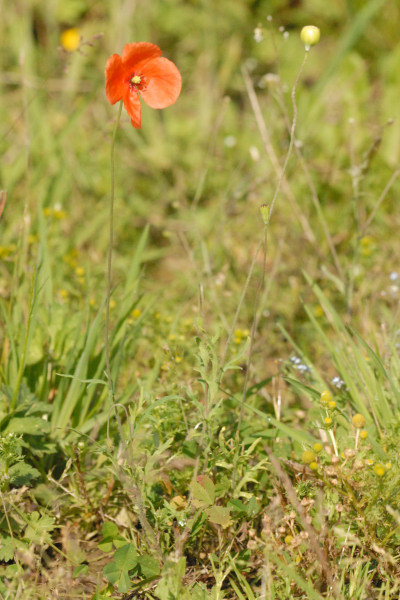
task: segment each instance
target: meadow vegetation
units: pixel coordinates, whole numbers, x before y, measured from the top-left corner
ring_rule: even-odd
[[[399,100],[400,74],[399,4],[378,0],[327,2],[172,0],[59,1],[17,0],[2,4],[1,57],[0,340],[0,600],[86,599],[163,600],[393,599],[400,597],[400,268],[398,251],[400,148]],[[115,398],[110,394],[105,351],[106,258],[109,243],[110,145],[118,108],[106,102],[103,71],[108,58],[134,40],[154,42],[180,70],[184,87],[176,104],[160,112],[142,104],[142,129],[134,129],[123,110],[115,147],[115,214],[109,337]],[[303,62],[302,26],[318,25],[322,37]]]

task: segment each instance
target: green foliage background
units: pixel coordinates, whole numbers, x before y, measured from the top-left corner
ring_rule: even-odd
[[[272,468],[263,444],[269,443],[282,461],[299,461],[303,450],[331,432],[320,420],[332,414],[340,454],[356,444],[350,420],[355,411],[365,416],[369,442],[357,457],[344,458],[338,491],[328,484],[329,453],[319,460],[319,476],[326,486],[326,506],[344,505],[344,522],[354,524],[357,539],[339,576],[341,594],[392,593],[398,583],[398,516],[384,511],[397,503],[399,390],[398,329],[398,176],[400,145],[399,106],[400,72],[399,5],[383,0],[327,2],[173,0],[57,1],[1,1],[0,187],[8,195],[0,222],[0,290],[2,327],[0,331],[0,456],[4,515],[0,522],[3,597],[48,597],[45,583],[29,588],[33,573],[53,572],[55,588],[66,594],[56,564],[67,557],[86,579],[74,579],[77,597],[113,593],[102,575],[124,594],[131,585],[148,586],[148,597],[262,598],[261,563],[276,573],[286,564],[288,577],[268,590],[271,598],[329,597],[329,590],[318,587],[319,576],[311,550],[303,548],[304,570],[299,572],[294,551],[270,545],[263,511],[269,514],[283,482]],[[142,105],[142,130],[134,130],[124,112],[116,147],[116,198],[112,309],[112,369],[120,407],[118,423],[106,389],[104,345],[105,258],[107,253],[110,175],[110,143],[117,107],[108,105],[104,90],[104,68],[108,57],[133,40],[155,42],[182,72],[183,86],[178,103],[161,112]],[[301,154],[293,151],[268,231],[265,277],[257,306],[254,301],[263,275],[263,256],[255,253],[264,231],[258,207],[270,203],[280,178],[257,116],[262,119],[278,164],[282,166],[289,146],[293,110],[290,93],[304,55],[298,32],[307,23],[321,28],[321,43],[312,49],[296,91],[298,111],[296,142]],[[327,518],[339,531],[324,541],[331,564],[336,566],[345,528],[334,508]],[[383,487],[371,470],[359,475],[353,458],[394,465]],[[300,481],[287,467],[299,497],[320,498],[311,473]],[[60,34],[72,26],[81,34],[80,48],[70,53],[61,48]],[[330,389],[337,407],[325,413],[318,402],[324,389]],[[322,513],[317,510],[313,523],[323,540]],[[184,530],[186,547],[177,551],[177,527]],[[254,530],[263,543],[253,548],[247,530]],[[89,552],[106,553],[100,568]],[[312,372],[296,370],[293,354]],[[332,386],[333,376],[344,379],[341,391]],[[251,103],[251,89],[257,93],[259,114]],[[120,527],[107,537],[110,522]],[[130,556],[129,569],[117,562]],[[175,564],[166,557],[181,552]]]

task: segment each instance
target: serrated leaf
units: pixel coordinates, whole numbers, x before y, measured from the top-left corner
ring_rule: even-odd
[[[3,433],[5,435],[11,433],[23,434],[36,435],[41,435],[50,431],[50,423],[40,417],[30,416],[28,417],[20,417],[22,418],[15,417],[10,420],[8,424]]]
[[[157,577],[160,572],[160,568],[157,560],[149,555],[143,555],[138,558],[138,562],[140,566],[141,572],[144,578],[150,578]]]
[[[39,471],[33,467],[26,463],[21,461],[13,465],[9,469],[9,473],[10,483],[16,486],[20,486],[28,484],[34,480],[39,478],[41,475]]]
[[[197,478],[197,480],[191,483],[191,490],[193,497],[193,503],[196,508],[202,508],[210,506],[214,503],[215,497],[215,486],[209,476],[205,475],[202,475]]]
[[[12,560],[14,556],[14,542],[12,538],[7,536],[5,537],[1,537],[0,540],[0,561],[2,561],[7,562]]]
[[[44,542],[48,543],[52,540],[50,540],[49,532],[54,529],[54,518],[46,515],[41,516],[37,511],[34,511],[29,518],[28,524],[26,528],[24,533],[24,537],[34,543],[42,544]]]
[[[227,507],[213,506],[206,509],[206,513],[210,522],[222,526],[224,529],[228,527],[233,523],[230,517],[230,509]]]

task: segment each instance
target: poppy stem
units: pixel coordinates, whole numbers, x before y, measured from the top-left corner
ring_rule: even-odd
[[[107,280],[106,301],[105,332],[105,343],[106,369],[109,391],[113,404],[115,403],[115,395],[114,384],[112,379],[110,361],[110,329],[109,316],[110,310],[111,288],[112,262],[112,255],[114,231],[114,227],[113,223],[114,219],[115,178],[115,144],[117,132],[119,126],[123,102],[120,100],[119,108],[113,131],[110,152],[111,180],[110,201],[109,224],[109,240],[107,258],[107,272],[106,276]]]

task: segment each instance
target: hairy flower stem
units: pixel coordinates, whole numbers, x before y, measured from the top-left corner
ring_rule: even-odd
[[[107,272],[106,276],[107,280],[106,301],[105,334],[105,342],[106,370],[110,395],[113,405],[115,402],[115,395],[114,384],[112,378],[110,362],[110,328],[109,317],[110,309],[111,287],[112,263],[112,255],[114,231],[113,220],[114,222],[114,209],[115,187],[115,146],[116,136],[119,125],[123,104],[120,100],[118,113],[113,132],[110,153],[111,180],[110,201],[109,226],[109,241],[107,257]]]

